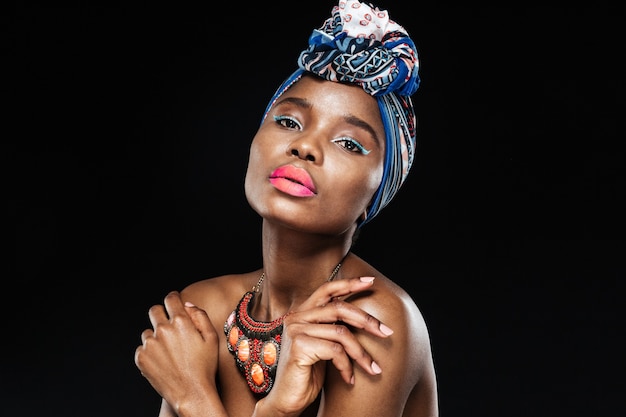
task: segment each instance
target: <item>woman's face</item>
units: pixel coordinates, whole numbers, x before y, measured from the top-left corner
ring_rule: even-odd
[[[352,226],[367,207],[382,179],[385,141],[384,129],[376,100],[360,87],[332,82],[305,75],[278,98],[253,139],[245,181],[246,196],[253,209],[263,217],[295,229],[324,234],[341,234]]]

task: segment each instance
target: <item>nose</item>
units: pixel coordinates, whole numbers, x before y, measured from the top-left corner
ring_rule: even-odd
[[[308,153],[304,152],[301,157],[301,151],[295,148],[294,147],[291,151],[292,155],[297,157],[303,159],[313,162],[316,160],[315,155]]]
[[[315,162],[321,162],[321,151],[313,138],[306,136],[308,137],[302,137],[295,141],[291,143],[290,151],[289,151],[291,155],[306,161]]]

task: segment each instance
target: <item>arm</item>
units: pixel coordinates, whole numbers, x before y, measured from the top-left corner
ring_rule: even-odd
[[[372,279],[353,278],[324,284],[296,310],[285,317],[282,344],[278,371],[274,387],[268,396],[257,402],[252,415],[256,417],[266,417],[297,416],[317,398],[325,381],[327,360],[336,369],[342,384],[348,386],[353,384],[355,372],[352,360],[368,375],[373,376],[379,373],[378,367],[347,325],[360,329],[378,338],[386,338],[389,334],[389,329],[372,316],[346,302],[340,301],[336,298],[371,289]],[[166,297],[164,306],[159,305],[151,307],[149,314],[153,329],[144,330],[142,334],[142,345],[136,349],[135,361],[140,370],[163,399],[160,417],[173,417],[228,416],[215,386],[217,362],[217,335],[205,311],[191,305],[184,305],[178,293],[172,292]]]

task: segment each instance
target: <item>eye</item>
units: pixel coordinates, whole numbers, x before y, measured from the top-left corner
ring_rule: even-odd
[[[290,116],[286,116],[280,115],[278,116],[274,116],[274,119],[276,123],[286,128],[291,129],[297,129],[301,130],[302,128],[301,124],[294,118]]]
[[[342,138],[333,139],[332,142],[335,143],[340,143],[343,148],[350,152],[359,152],[364,155],[370,154],[370,150],[368,150],[356,140],[349,137],[340,137]]]

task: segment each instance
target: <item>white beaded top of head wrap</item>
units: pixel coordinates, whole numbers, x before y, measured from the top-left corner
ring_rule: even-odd
[[[319,29],[315,29],[309,40],[309,48],[300,55],[299,63],[302,68],[332,81],[356,83],[362,86],[366,92],[375,96],[393,92],[410,97],[417,89],[419,84],[418,70],[419,64],[416,48],[404,28],[389,18],[388,11],[354,0],[342,0],[333,8],[331,17],[327,19]]]

